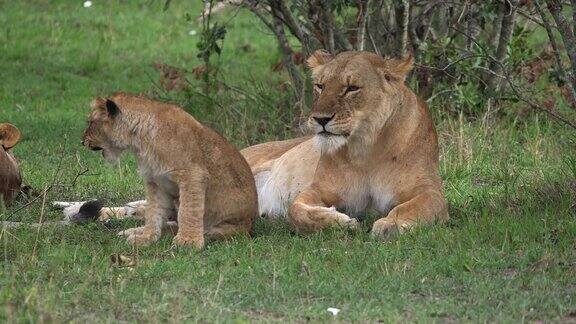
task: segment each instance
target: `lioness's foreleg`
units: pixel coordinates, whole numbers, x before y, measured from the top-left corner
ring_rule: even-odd
[[[437,221],[445,221],[449,219],[445,200],[442,194],[435,190],[430,190],[416,196],[412,199],[405,202],[395,207],[384,217],[377,220],[373,225],[372,230],[372,234],[387,239],[398,233],[403,233],[418,224],[428,224]]]
[[[145,224],[142,230],[136,229],[130,232],[127,238],[128,242],[135,245],[146,245],[159,239],[161,235],[163,227],[166,221],[167,214],[173,209],[173,200],[165,194],[158,185],[152,182],[148,182],[146,187],[147,187],[146,199],[148,203],[145,213]]]
[[[179,205],[177,218],[178,226],[178,230],[177,234],[174,238],[174,244],[179,245],[187,245],[192,244],[198,248],[204,247],[204,227],[205,197],[207,181],[206,172],[201,168],[196,168],[192,170],[172,171],[171,175],[174,181],[178,184],[179,190]]]
[[[303,191],[297,196],[289,210],[288,217],[289,223],[294,227],[297,232],[303,233],[316,231],[328,227],[336,226],[347,227],[357,227],[358,224],[355,218],[351,218],[345,214],[338,212],[334,206],[329,207],[324,204],[321,198],[321,194],[317,191],[309,188]]]

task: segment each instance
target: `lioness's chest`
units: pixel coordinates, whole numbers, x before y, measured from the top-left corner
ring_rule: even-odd
[[[386,177],[381,177],[375,174],[356,172],[352,172],[349,170],[340,170],[339,173],[323,175],[324,183],[321,187],[323,191],[329,196],[335,195],[339,200],[335,203],[335,207],[351,216],[360,216],[368,211],[372,209],[381,214],[387,214],[395,203],[395,197],[391,186]],[[318,176],[315,181],[319,181]]]

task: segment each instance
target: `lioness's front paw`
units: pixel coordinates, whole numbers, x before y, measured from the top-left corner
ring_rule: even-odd
[[[414,223],[409,221],[388,219],[389,218],[381,218],[376,221],[373,225],[371,232],[372,236],[381,238],[385,240],[389,240],[393,238],[397,235],[405,232],[414,226]]]
[[[194,245],[195,247],[199,249],[203,248],[204,244],[204,239],[202,235],[201,237],[197,238],[191,236],[185,235],[179,233],[174,237],[173,242],[174,244],[180,246]]]
[[[130,244],[137,246],[145,246],[159,239],[159,235],[150,234],[145,231],[139,232],[138,231],[134,231],[134,232],[128,235],[127,238],[127,242]]]

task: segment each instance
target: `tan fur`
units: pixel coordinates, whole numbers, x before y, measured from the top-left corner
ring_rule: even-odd
[[[220,238],[239,233],[251,233],[254,219],[257,213],[257,200],[254,181],[248,165],[237,150],[216,132],[201,124],[179,107],[128,94],[118,93],[107,99],[98,98],[93,102],[88,125],[84,135],[83,144],[92,149],[101,149],[105,158],[114,162],[122,152],[127,150],[135,154],[138,161],[139,171],[146,183],[147,192],[146,196],[147,202],[144,227],[125,231],[131,244],[144,245],[159,239],[163,228],[169,227],[167,220],[178,220],[178,231],[173,243],[180,245],[193,244],[200,249],[204,244],[204,235]],[[115,115],[109,106],[116,106],[119,110]]]
[[[437,136],[427,108],[403,82],[412,67],[412,58],[398,59],[384,59],[372,53],[360,52],[344,52],[333,58],[323,51],[312,55],[308,62],[315,84],[313,105],[309,120],[309,126],[316,135],[313,139],[297,139],[263,144],[243,150],[257,179],[260,174],[265,174],[276,190],[282,192],[300,192],[289,204],[288,220],[298,232],[308,232],[331,226],[356,226],[355,219],[348,217],[362,213],[371,208],[380,213],[381,217],[373,225],[372,234],[387,237],[396,232],[401,232],[417,224],[448,219],[447,206],[443,195],[439,167]],[[299,179],[300,188],[285,184],[291,179]],[[309,150],[313,142],[319,145],[320,151]],[[330,121],[323,127],[317,119],[326,118]],[[300,142],[297,146],[288,145]]]
[[[21,137],[21,133],[14,125],[7,123],[0,123],[0,201],[6,204],[10,204],[15,197],[20,191],[22,182],[18,164],[11,151],[11,150],[19,141]]]

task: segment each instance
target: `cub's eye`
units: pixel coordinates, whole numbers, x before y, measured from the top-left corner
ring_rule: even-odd
[[[321,92],[323,90],[324,86],[325,85],[320,84],[316,84],[314,85],[317,90]]]
[[[361,87],[355,86],[348,86],[346,89],[346,93],[355,92],[361,89],[359,88]]]

